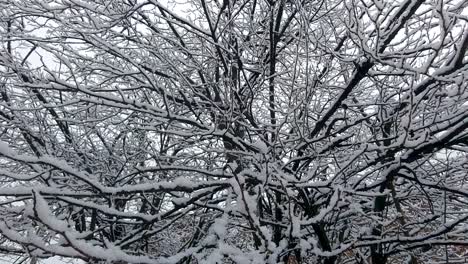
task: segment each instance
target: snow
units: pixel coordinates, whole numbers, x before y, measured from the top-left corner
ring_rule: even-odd
[[[259,150],[260,153],[264,154],[268,153],[268,147],[265,143],[265,142],[261,140],[258,140],[256,141],[252,144],[255,148]]]
[[[11,156],[13,152],[12,150],[6,142],[0,141],[0,153],[1,153],[6,156]]]
[[[416,138],[411,138],[410,140],[406,140],[405,145],[405,147],[410,148],[415,148],[423,144],[427,139],[425,135],[420,135]]]
[[[227,227],[228,221],[226,213],[222,218],[217,218],[212,226],[212,229],[218,237],[218,238],[222,239],[225,235],[227,231],[226,229]]]
[[[60,232],[64,232],[68,230],[69,228],[68,223],[65,221],[58,220],[55,216],[50,210],[48,205],[45,199],[37,192],[33,192],[34,202],[34,214],[40,219],[41,219],[44,224],[50,227],[54,230]]]

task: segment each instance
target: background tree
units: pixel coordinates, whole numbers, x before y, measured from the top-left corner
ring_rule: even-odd
[[[467,1],[444,0],[364,1],[350,0],[192,0],[183,3],[151,0],[49,0],[0,0],[1,19],[0,82],[0,180],[0,242],[1,252],[41,258],[64,256],[91,262],[138,263],[444,263],[465,261],[468,238],[466,222],[468,127],[467,95],[468,56]]]

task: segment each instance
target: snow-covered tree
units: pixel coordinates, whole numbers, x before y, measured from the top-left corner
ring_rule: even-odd
[[[1,254],[28,256],[34,261],[55,256],[69,257],[91,263],[320,263],[327,264],[350,263],[465,263],[468,252],[468,23],[468,2],[461,0],[185,0],[0,0],[0,250]]]

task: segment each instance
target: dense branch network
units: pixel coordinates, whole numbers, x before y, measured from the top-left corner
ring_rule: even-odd
[[[0,254],[40,258],[63,256],[91,263],[346,263],[463,263],[468,253],[467,213],[468,91],[468,7],[464,0],[425,1],[421,0],[384,1],[332,0],[190,0],[186,2],[147,0],[20,0],[0,0],[0,223]]]

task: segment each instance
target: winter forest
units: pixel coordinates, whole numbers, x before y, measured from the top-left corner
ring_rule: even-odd
[[[62,263],[157,264],[316,264],[443,264],[468,263],[468,0],[25,0],[0,0],[0,256],[9,263],[40,264],[60,257]]]

